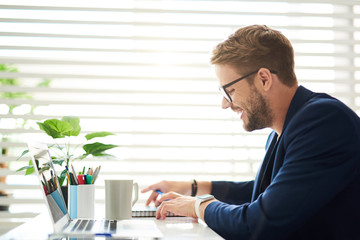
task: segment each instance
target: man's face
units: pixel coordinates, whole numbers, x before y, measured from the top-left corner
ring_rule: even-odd
[[[261,129],[266,127],[270,127],[272,122],[272,113],[265,98],[257,88],[255,82],[257,78],[257,74],[254,75],[254,83],[250,85],[245,79],[238,82],[232,85],[225,89],[230,96],[233,102],[229,103],[224,97],[222,103],[222,107],[225,109],[230,107],[234,112],[238,113],[243,121],[243,126],[246,131],[252,131],[257,129]],[[245,72],[241,75],[235,71],[233,67],[226,65],[216,65],[215,70],[221,86],[231,82],[236,79],[246,74]]]

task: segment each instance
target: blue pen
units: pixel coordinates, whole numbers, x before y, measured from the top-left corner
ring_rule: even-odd
[[[156,191],[159,195],[163,195],[163,192],[159,190],[155,190],[155,193]],[[172,199],[165,199],[167,200],[163,200],[166,201],[170,201]]]
[[[97,236],[110,237],[112,237],[112,234],[110,233],[96,233],[93,235]]]

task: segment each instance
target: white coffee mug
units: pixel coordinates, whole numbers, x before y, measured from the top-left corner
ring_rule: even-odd
[[[138,199],[138,184],[133,182],[133,180],[105,180],[105,218],[109,220],[113,220],[132,219],[132,207]],[[133,190],[134,192],[134,199],[133,196]]]

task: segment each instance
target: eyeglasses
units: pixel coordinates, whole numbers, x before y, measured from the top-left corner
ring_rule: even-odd
[[[243,76],[225,85],[221,86],[219,86],[219,90],[220,92],[226,100],[230,103],[232,102],[232,100],[230,96],[226,91],[225,89],[234,84],[254,74],[258,72],[259,70],[258,68],[258,70],[251,72],[250,73]],[[278,72],[271,70],[270,71],[271,73],[275,74]]]

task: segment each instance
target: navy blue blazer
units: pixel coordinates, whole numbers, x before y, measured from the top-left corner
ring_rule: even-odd
[[[266,154],[254,182],[234,182],[216,181],[212,183],[212,194],[219,200],[209,204],[205,211],[205,221],[209,227],[226,239],[264,239],[268,240],[293,239],[324,239],[328,240],[335,239],[360,239],[360,119],[352,110],[342,103],[326,94],[314,93],[300,85],[291,103],[285,121],[282,133],[279,139],[275,131],[270,134],[266,147]]]

